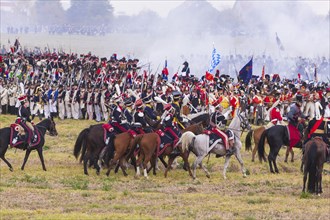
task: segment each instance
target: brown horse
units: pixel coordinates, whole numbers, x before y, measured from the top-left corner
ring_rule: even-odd
[[[327,149],[327,145],[323,141],[321,137],[315,137],[307,142],[305,145],[305,151],[303,157],[304,170],[303,185],[303,192],[305,192],[305,188],[307,177],[308,175],[308,180],[307,189],[309,192],[317,194],[321,194],[322,192],[322,179],[323,165],[326,160]]]
[[[111,160],[109,166],[108,164],[108,169],[106,175],[109,176],[111,170],[118,162],[118,164],[122,170],[124,176],[127,176],[127,174],[125,170],[124,161],[125,163],[125,157],[129,152],[132,146],[134,138],[129,132],[125,132],[115,136],[113,142],[115,151],[113,159]],[[135,157],[131,157],[133,163],[135,166]]]
[[[162,159],[166,156],[170,156],[169,157],[168,165],[166,166],[165,177],[167,176],[167,173],[170,168],[173,161],[178,155],[173,153],[174,147],[172,144],[166,147],[163,152],[159,153],[160,139],[159,135],[155,132],[149,133],[136,136],[132,143],[132,147],[130,152],[126,158],[131,158],[138,144],[140,149],[138,158],[136,164],[137,168],[136,172],[136,176],[140,176],[140,166],[144,171],[144,175],[147,179],[147,165],[149,161],[153,170],[153,174],[156,175],[156,162],[157,156]],[[199,134],[203,132],[203,127],[202,123],[198,123],[190,126],[183,130],[182,129],[182,133],[187,131],[191,131],[194,133]],[[192,175],[188,160],[189,152],[183,152],[180,144],[178,147],[180,151],[179,155],[182,157],[191,177]]]

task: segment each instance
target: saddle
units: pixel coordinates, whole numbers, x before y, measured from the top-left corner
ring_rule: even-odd
[[[26,137],[27,135],[24,129],[20,124],[15,123],[10,125],[10,146],[12,147],[16,147],[22,144],[26,143]],[[34,127],[34,131],[32,131],[32,134],[31,147],[35,147],[36,146],[40,143],[41,139],[41,136],[38,129],[37,130],[36,126],[32,126]]]

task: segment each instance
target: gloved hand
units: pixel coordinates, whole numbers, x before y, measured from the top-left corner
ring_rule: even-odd
[[[160,120],[160,116],[158,116],[157,115],[156,120]]]

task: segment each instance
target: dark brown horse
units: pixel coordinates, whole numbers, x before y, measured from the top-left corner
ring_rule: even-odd
[[[87,164],[90,163],[90,165],[94,165],[95,170],[96,168],[96,173],[99,174],[100,172],[100,167],[98,163],[99,156],[102,150],[106,145],[104,139],[104,129],[101,124],[96,124],[98,125],[93,125],[81,131],[77,138],[74,148],[74,152],[73,153],[77,160],[80,154],[80,162],[84,161],[83,162],[84,166],[84,174],[88,175]],[[111,156],[108,157],[112,158],[114,151],[112,151],[114,150],[106,152]],[[110,138],[110,147],[113,142],[113,138]]]
[[[27,143],[20,144],[15,147],[22,150],[26,150],[24,161],[21,167],[21,170],[24,170],[25,165],[27,161],[32,150],[37,150],[42,166],[43,170],[46,171],[46,169],[43,156],[43,148],[45,141],[45,134],[48,129],[50,135],[52,136],[56,136],[57,134],[55,123],[52,119],[44,119],[44,120],[37,124],[35,128],[39,130],[40,136],[40,141],[38,145],[30,149],[27,149],[26,144]],[[10,139],[11,129],[10,127],[7,127],[0,129],[0,158],[6,163],[9,168],[10,171],[13,171],[12,165],[5,159],[5,154],[10,144]]]
[[[322,192],[322,179],[323,165],[326,161],[327,147],[326,143],[324,143],[321,137],[315,137],[308,141],[305,145],[305,151],[303,157],[304,170],[303,185],[303,192],[305,192],[305,188],[307,177],[308,175],[308,181],[307,188],[308,192],[317,194],[321,194]]]

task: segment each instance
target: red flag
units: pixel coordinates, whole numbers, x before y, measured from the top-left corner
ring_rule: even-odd
[[[265,78],[265,65],[263,65],[262,72],[262,80],[266,79]]]
[[[214,79],[213,75],[211,73],[207,72],[206,73],[205,78],[207,79],[205,80],[212,81]]]

